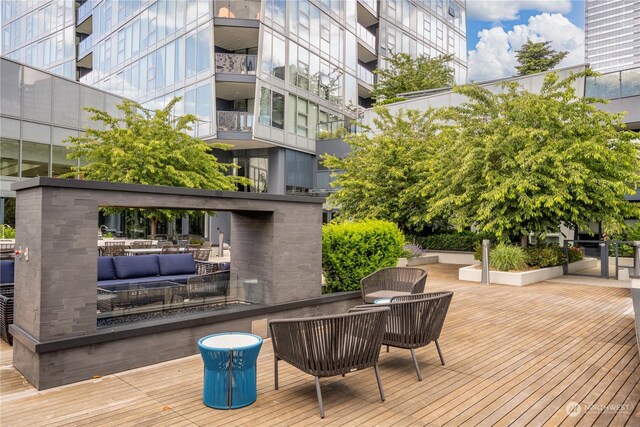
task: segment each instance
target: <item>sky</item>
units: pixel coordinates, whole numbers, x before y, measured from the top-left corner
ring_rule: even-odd
[[[516,74],[515,67],[516,63],[515,53],[529,37],[534,42],[550,41],[553,49],[557,51],[569,51],[568,55],[557,67],[563,67],[584,63],[584,1],[578,0],[467,0],[467,39],[468,61],[468,81],[481,81],[508,77]]]

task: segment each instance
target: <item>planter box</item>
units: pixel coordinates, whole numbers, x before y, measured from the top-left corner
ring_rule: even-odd
[[[466,265],[473,264],[477,262],[473,257],[473,252],[451,251],[429,251],[428,249],[427,254],[430,255],[438,255],[438,262],[442,264],[453,264]]]
[[[522,286],[558,277],[563,275],[563,271],[562,266],[546,268],[521,272],[512,272],[490,271],[489,275],[491,284],[502,284],[507,285]],[[459,280],[481,282],[481,278],[482,270],[475,267],[480,267],[480,263],[472,266],[464,267],[459,269]]]

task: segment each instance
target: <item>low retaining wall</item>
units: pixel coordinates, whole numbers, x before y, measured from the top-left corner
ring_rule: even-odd
[[[563,275],[562,266],[553,267],[521,272],[512,272],[490,271],[489,275],[491,284],[502,284],[507,285],[522,286],[554,278]],[[465,267],[459,269],[459,280],[481,282],[481,277],[482,271],[478,268],[481,264]]]
[[[361,291],[355,291],[325,295],[307,300],[268,306],[264,305],[222,312],[199,313],[195,315],[130,324],[99,331],[95,334],[47,342],[38,342],[15,325],[10,326],[14,338],[14,356],[37,354],[39,368],[47,371],[48,375],[41,375],[37,372],[21,372],[28,378],[37,378],[36,388],[41,390],[161,362],[198,354],[198,339],[209,334],[230,331],[253,332],[264,337],[268,335],[268,321],[279,318],[289,318],[344,313],[350,308],[361,303]],[[38,369],[34,364],[30,369]]]
[[[473,252],[451,251],[432,251],[428,250],[427,255],[438,255],[438,262],[442,264],[453,264],[466,265],[473,264],[477,263],[473,256]]]

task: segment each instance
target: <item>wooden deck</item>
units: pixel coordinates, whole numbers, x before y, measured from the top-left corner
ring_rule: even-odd
[[[633,322],[633,310],[628,289],[562,284],[548,282],[521,288],[493,285],[487,287],[457,281],[454,266],[429,265],[428,289],[453,290],[455,294],[440,341],[448,365],[440,366],[435,346],[431,345],[417,352],[424,380],[417,382],[408,350],[392,349],[380,356],[380,369],[387,400],[380,402],[372,369],[322,380],[326,419],[319,418],[313,379],[281,361],[279,392],[273,389],[272,352],[270,341],[266,340],[259,358],[258,375],[258,401],[249,407],[231,411],[214,410],[202,405],[201,398],[203,364],[198,355],[41,392],[32,388],[11,365],[11,348],[3,341],[1,348],[0,424],[4,426],[111,425],[161,426],[226,425],[301,425],[382,425],[557,425],[640,426],[640,361]]]

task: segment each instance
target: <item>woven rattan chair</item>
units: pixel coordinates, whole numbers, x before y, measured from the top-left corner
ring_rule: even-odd
[[[107,245],[102,248],[102,256],[124,256],[125,254],[125,246],[122,244],[110,244],[112,245]]]
[[[389,267],[377,271],[361,279],[362,300],[366,303],[373,303],[378,299],[390,299],[397,296],[422,293],[424,289],[427,276],[427,272],[419,268],[401,267]]]
[[[132,249],[143,249],[152,248],[152,243],[154,242],[150,240],[146,240],[144,241],[133,241],[130,245]]]
[[[161,254],[176,254],[180,253],[180,247],[177,245],[163,245],[161,249]]]
[[[384,401],[384,395],[377,364],[389,308],[385,307],[375,307],[370,310],[354,313],[311,318],[281,319],[270,321],[270,327],[275,359],[274,361],[275,389],[279,389],[278,378],[278,361],[283,360],[306,373],[314,376],[319,407],[321,417],[324,418],[324,409],[319,378],[346,374],[355,370],[373,367],[375,372],[381,400]]]
[[[388,303],[372,305],[363,305],[352,308],[349,312],[358,312],[365,311],[374,307],[389,307],[391,311],[388,319],[382,344],[387,346],[387,352],[389,346],[401,348],[410,349],[419,382],[422,379],[414,349],[425,346],[434,341],[443,366],[445,362],[438,341],[453,294],[453,292],[439,292],[441,293],[418,294],[396,297]]]
[[[187,281],[187,296],[190,300],[203,298],[203,303],[212,298],[217,301],[223,299],[225,304],[226,304],[229,291],[230,279],[230,271],[220,271],[203,275],[198,275],[190,277]]]
[[[205,249],[201,248],[193,254],[195,260],[206,261],[208,261],[210,256],[211,250],[212,249]]]
[[[200,244],[188,244],[185,246],[184,253],[196,253],[200,250],[201,246]]]

